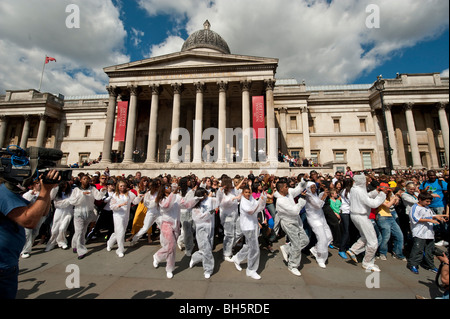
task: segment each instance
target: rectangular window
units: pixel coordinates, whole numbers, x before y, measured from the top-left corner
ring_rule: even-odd
[[[345,152],[343,151],[336,151],[335,154],[335,161],[345,161]]]
[[[291,151],[291,157],[296,158],[294,159],[299,159],[300,157],[300,152],[298,151]]]
[[[334,128],[334,132],[337,133],[341,131],[340,128],[340,119],[333,119]]]
[[[71,127],[70,125],[66,125],[65,128],[64,133],[64,137],[69,137],[70,133],[70,129]]]
[[[363,168],[366,169],[372,169],[372,152],[362,152],[362,156]]]
[[[85,129],[84,137],[89,137],[91,132],[91,125],[87,125],[86,124]]]
[[[367,130],[366,123],[366,119],[359,119],[360,125],[360,131],[362,132],[366,132]]]
[[[293,130],[297,130],[297,117],[295,116],[290,116],[290,129]]]
[[[79,161],[80,163],[89,162],[90,154],[91,153],[79,153]]]
[[[313,164],[318,165],[320,160],[320,152],[318,151],[312,151],[311,154],[311,159],[313,163]]]
[[[446,160],[445,151],[439,151],[439,156],[440,166],[442,167],[447,165]]]

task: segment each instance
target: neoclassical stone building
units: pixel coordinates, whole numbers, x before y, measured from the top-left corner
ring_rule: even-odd
[[[376,83],[361,85],[308,86],[293,79],[276,79],[277,59],[232,54],[226,42],[214,31],[206,20],[203,29],[192,34],[185,42],[180,52],[104,68],[109,78],[106,94],[91,96],[56,96],[31,90],[7,90],[5,95],[0,96],[0,146],[18,145],[22,147],[39,146],[61,149],[65,154],[60,164],[67,165],[101,158],[101,162],[83,170],[101,170],[107,166],[115,173],[133,173],[138,170],[149,176],[156,176],[163,172],[181,175],[191,172],[212,175],[246,173],[250,171],[268,170],[277,174],[292,174],[295,169],[277,161],[279,152],[298,158],[312,159],[320,171],[331,172],[350,166],[353,170],[374,169],[387,167],[400,168],[439,168],[449,164],[449,124],[448,120],[449,80],[436,73],[424,74],[399,74],[393,79],[384,79],[384,91],[377,90]],[[261,115],[267,133],[264,139],[254,140],[251,130],[257,121]],[[127,102],[127,117],[118,119],[118,102]],[[124,129],[124,139],[116,142],[118,122]],[[257,110],[252,97],[259,97],[265,103]],[[173,133],[178,128],[187,133],[187,137]]]

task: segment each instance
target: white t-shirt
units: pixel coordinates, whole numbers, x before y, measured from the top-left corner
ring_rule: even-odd
[[[423,207],[416,204],[412,206],[410,214],[410,223],[413,237],[424,239],[434,239],[434,233],[433,226],[434,224],[430,222],[419,222],[420,219],[428,219],[432,220],[434,214],[432,210],[428,207]]]

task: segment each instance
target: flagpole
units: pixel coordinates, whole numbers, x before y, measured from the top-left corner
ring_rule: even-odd
[[[45,58],[43,67],[41,77],[39,86],[39,90],[38,90],[40,93],[41,89],[42,81],[45,67],[47,60],[47,55]]]

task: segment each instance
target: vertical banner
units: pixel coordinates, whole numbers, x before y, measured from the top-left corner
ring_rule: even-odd
[[[115,137],[114,141],[118,142],[122,142],[125,141],[126,128],[127,124],[127,118],[128,102],[126,101],[121,101],[117,103],[117,117],[116,128]]]
[[[253,96],[252,98],[253,116],[253,120],[254,138],[257,139],[264,139],[265,137],[264,131],[265,125],[264,108],[265,110],[264,103],[264,96]]]

